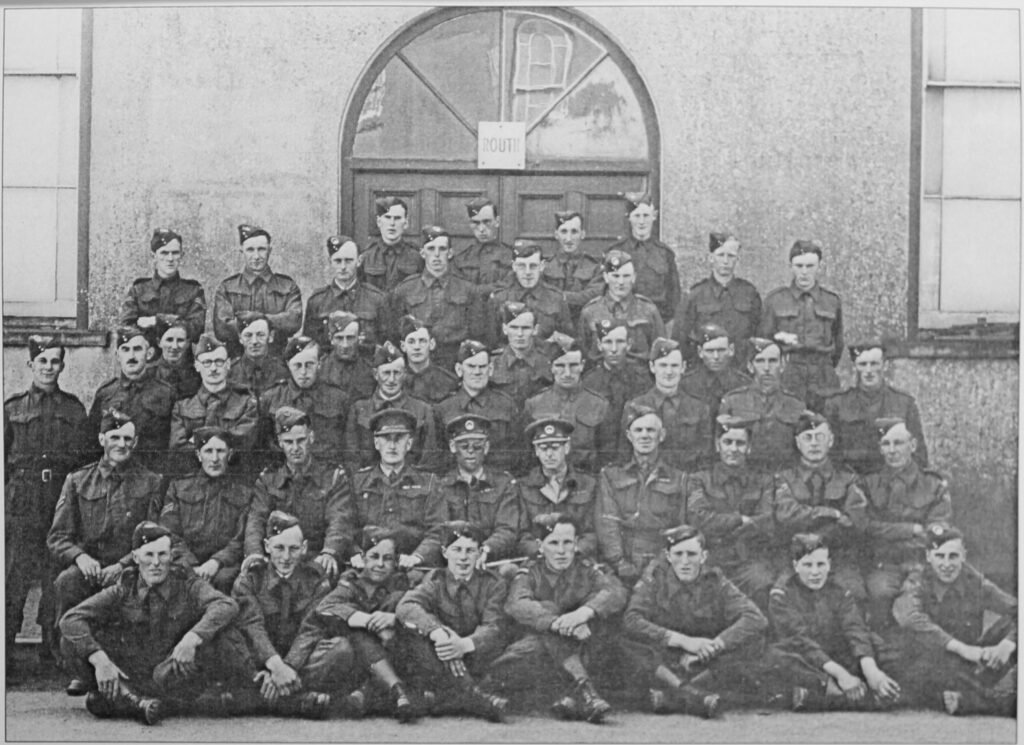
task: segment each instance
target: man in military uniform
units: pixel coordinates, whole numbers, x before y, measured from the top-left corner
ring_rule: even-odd
[[[253,495],[252,488],[242,480],[228,476],[229,462],[233,453],[233,437],[225,428],[204,425],[193,432],[190,442],[200,466],[199,472],[194,475],[171,481],[162,502],[158,521],[173,533],[172,554],[175,562],[187,568],[227,595],[238,575],[242,554],[245,522]]]
[[[914,458],[921,467],[928,467],[928,457],[918,409],[914,397],[891,387],[885,378],[886,360],[884,344],[880,341],[869,341],[849,346],[849,353],[856,375],[856,384],[845,391],[826,399],[823,412],[830,421],[837,440],[836,451],[840,459],[850,468],[860,473],[868,473],[882,468],[883,462],[877,444],[874,422],[880,418],[894,417],[903,418],[918,444]]]
[[[97,434],[100,430],[100,422],[105,411],[116,408],[130,416],[135,426],[135,457],[154,470],[164,470],[170,434],[171,414],[176,394],[172,387],[156,379],[152,370],[146,366],[154,354],[149,339],[142,330],[134,326],[120,327],[115,333],[116,357],[121,374],[102,385],[97,391],[89,413],[90,433]]]
[[[152,329],[160,322],[167,324],[177,321],[184,321],[189,341],[195,341],[204,330],[206,319],[206,301],[202,285],[197,280],[181,278],[179,271],[182,254],[182,237],[168,228],[156,228],[150,242],[154,263],[154,273],[152,277],[143,277],[134,281],[122,306],[117,323],[123,325],[136,325],[143,329]]]
[[[867,534],[869,541],[870,570],[865,577],[869,598],[869,620],[875,629],[885,629],[892,621],[891,605],[908,573],[920,567],[923,562],[929,527],[936,525],[948,527],[953,519],[950,495],[946,480],[937,472],[922,468],[912,459],[917,443],[904,421],[895,417],[876,421],[880,450],[886,464],[882,469],[861,478],[861,485],[867,498]]]
[[[243,672],[239,653],[245,653],[238,632],[229,626],[238,613],[237,603],[182,567],[171,565],[171,532],[154,522],[140,521],[131,535],[129,560],[134,566],[125,570],[115,584],[74,607],[60,621],[62,653],[72,671],[83,681],[87,709],[96,717],[134,717],[149,725],[156,724],[164,715],[197,699],[206,682],[237,680]]]
[[[624,195],[631,237],[610,246],[605,258],[613,250],[623,251],[632,257],[636,273],[636,292],[654,303],[662,320],[674,318],[680,298],[680,280],[674,250],[652,236],[658,212],[649,193],[630,192]],[[665,337],[664,328],[655,335]]]
[[[528,557],[538,556],[540,541],[529,528],[537,516],[556,511],[573,519],[576,525],[576,548],[583,557],[594,558],[597,552],[597,540],[594,524],[596,480],[592,475],[580,471],[571,465],[569,457],[572,447],[570,439],[574,428],[572,422],[556,417],[542,417],[531,422],[526,429],[527,436],[531,439],[538,464],[519,481],[520,488],[523,530],[520,535],[517,554]]]
[[[793,280],[789,286],[777,288],[766,296],[757,336],[778,341],[788,352],[788,361],[781,383],[790,392],[807,402],[811,409],[819,410],[822,399],[839,391],[840,386],[835,367],[841,358],[844,344],[841,301],[839,295],[822,287],[818,282],[822,251],[821,245],[815,241],[797,240],[789,252]]]
[[[267,519],[273,510],[278,509],[294,515],[299,519],[309,552],[331,580],[338,576],[340,560],[347,554],[347,537],[350,523],[351,488],[348,476],[343,468],[314,459],[311,452],[317,434],[306,413],[289,406],[281,406],[273,415],[278,444],[285,456],[285,463],[277,467],[268,467],[258,477],[245,528],[243,572],[254,564],[264,561],[263,548]]]
[[[193,449],[192,434],[201,427],[219,427],[230,433],[236,451],[241,452],[243,460],[248,461],[256,444],[258,419],[257,400],[246,388],[229,384],[227,379],[230,366],[227,349],[223,342],[205,333],[193,347],[195,367],[202,379],[202,387],[193,398],[176,401],[172,413],[170,449],[179,453],[173,474],[182,475],[195,468],[195,463],[182,455]]]
[[[403,237],[408,225],[408,208],[406,203],[397,197],[387,196],[375,199],[376,222],[381,239],[374,238],[362,252],[358,268],[359,280],[388,294],[407,277],[419,275],[423,270],[423,261],[418,248]]]
[[[383,291],[358,279],[357,270],[362,259],[355,243],[350,237],[344,236],[330,236],[327,240],[327,252],[334,278],[331,284],[313,293],[307,301],[303,334],[318,341],[324,349],[329,346],[330,338],[327,321],[331,312],[340,310],[354,314],[359,320],[359,328],[364,342],[371,345],[383,342],[383,328],[387,296]]]
[[[497,205],[487,197],[478,197],[466,203],[470,226],[474,236],[474,241],[457,252],[452,259],[453,269],[461,277],[480,288],[481,292],[487,295],[507,285],[511,281],[512,252],[509,246],[499,241],[499,235],[501,223]]]
[[[255,311],[245,311],[237,315],[240,342],[243,349],[242,355],[231,360],[227,380],[229,385],[242,386],[258,401],[263,392],[272,385],[288,376],[288,368],[280,358],[270,355],[270,346],[273,339],[273,330],[265,314]]]
[[[173,387],[175,400],[189,398],[197,393],[201,384],[201,378],[194,366],[191,354],[187,323],[180,319],[167,323],[158,320],[155,330],[155,335],[158,340],[155,352],[158,356],[149,363],[155,378]]]
[[[685,499],[687,519],[705,534],[707,546],[713,564],[763,609],[767,609],[769,591],[781,569],[775,537],[773,508],[778,487],[776,477],[748,466],[747,459],[750,449],[752,421],[726,415],[719,415],[715,443],[717,462],[709,468],[690,475],[686,483]]]
[[[720,713],[722,693],[734,693],[738,688],[757,689],[759,664],[767,621],[757,606],[728,580],[719,568],[709,565],[704,536],[700,530],[688,525],[680,525],[660,533],[663,549],[657,559],[651,563],[634,589],[622,622],[627,637],[623,641],[631,666],[648,682],[650,708],[657,713],[678,711],[711,719]]]
[[[28,390],[10,397],[4,403],[4,474],[6,653],[8,670],[12,670],[15,638],[22,625],[23,609],[32,585],[38,580],[42,591],[35,620],[41,620],[44,646],[39,656],[46,657],[53,653],[52,624],[54,613],[53,568],[45,542],[65,476],[83,462],[88,434],[85,408],[77,397],[61,389],[59,381],[65,365],[65,349],[56,336],[31,335],[28,339],[28,365],[32,374],[32,382]]]
[[[623,465],[608,465],[602,469],[598,478],[595,520],[600,558],[614,569],[619,578],[628,584],[635,582],[647,564],[658,555],[661,543],[660,531],[679,523],[685,515],[683,492],[686,475],[665,462],[659,450],[666,434],[659,414],[651,408],[627,404],[624,420],[627,428],[626,436],[633,448],[632,458]]]
[[[449,419],[446,427],[451,452],[455,455],[456,466],[439,480],[439,488],[446,501],[448,519],[471,521],[483,532],[476,565],[482,569],[488,561],[506,559],[514,554],[519,533],[521,508],[518,482],[509,473],[493,465],[485,464],[491,445],[489,437],[491,422],[483,416],[466,414]]]
[[[408,315],[401,318],[399,330],[400,347],[405,354],[407,365],[404,384],[410,395],[434,405],[438,404],[460,388],[460,380],[452,371],[432,363],[432,352],[436,346],[436,342],[427,326],[412,315]]]
[[[581,246],[586,236],[582,215],[575,211],[558,211],[554,213],[555,219],[555,238],[560,246],[558,252],[545,263],[542,280],[561,292],[569,307],[573,323],[577,324],[581,309],[590,300],[601,295],[603,291],[602,262],[600,253],[589,251]]]
[[[431,405],[408,394],[404,387],[405,360],[402,354],[389,340],[378,346],[373,359],[373,374],[377,384],[372,396],[355,402],[349,413],[345,438],[345,451],[350,462],[355,469],[372,465],[377,459],[376,438],[369,423],[376,413],[386,409],[403,409],[414,417],[415,425],[412,434],[412,450],[409,461],[425,469],[435,469],[443,463],[437,429],[436,413]]]
[[[523,407],[527,399],[539,393],[553,382],[549,357],[542,352],[536,340],[538,331],[535,313],[522,302],[506,301],[501,306],[501,329],[507,341],[506,346],[494,353],[494,371],[491,377],[491,386],[511,397],[519,407]]]
[[[553,343],[548,344],[553,385],[527,400],[524,410],[526,421],[532,421],[543,416],[556,416],[571,422],[573,426],[570,459],[575,468],[592,473],[600,469],[599,453],[609,452],[611,442],[615,439],[616,422],[609,418],[609,404],[602,396],[582,386],[583,351],[571,337],[565,344]]]
[[[514,241],[512,248],[512,274],[507,286],[494,292],[490,298],[490,331],[487,341],[495,347],[501,343],[503,322],[502,309],[506,301],[523,302],[533,313],[539,339],[549,339],[556,331],[570,337],[574,332],[572,320],[568,305],[560,292],[544,283],[541,278],[545,264],[540,245],[533,241],[519,238]]]
[[[451,369],[459,346],[466,339],[479,338],[486,329],[487,320],[482,295],[485,289],[455,274],[450,265],[452,254],[449,235],[443,228],[431,226],[423,229],[424,244],[420,251],[425,263],[424,271],[419,275],[408,277],[397,286],[392,294],[392,336],[400,325],[400,318],[407,314],[415,316],[429,327],[435,346],[432,356],[434,364]]]
[[[305,560],[306,543],[298,517],[276,510],[268,516],[263,544],[267,561],[251,567],[236,580],[232,594],[240,608],[236,623],[247,643],[256,672],[250,684],[230,691],[226,708],[231,715],[265,712],[314,718],[326,718],[331,699],[325,690],[338,687],[352,661],[351,646],[341,639],[322,645],[306,643],[299,638],[300,625],[332,588],[320,565]]]
[[[734,344],[723,327],[713,323],[701,325],[690,333],[688,346],[695,351],[696,358],[691,369],[689,362],[680,383],[681,390],[701,400],[708,405],[712,419],[717,418],[719,405],[726,392],[752,384],[752,378],[736,369],[733,365],[735,350]]]
[[[794,441],[796,426],[801,413],[807,409],[803,401],[782,388],[782,378],[787,365],[787,358],[778,342],[755,337],[750,340],[754,354],[747,367],[755,378],[751,384],[728,392],[723,398],[719,407],[719,413],[754,421],[749,459],[754,466],[775,469],[787,467],[794,459]]]
[[[666,463],[682,470],[693,470],[707,463],[711,458],[712,429],[709,405],[685,392],[680,385],[684,363],[679,343],[665,338],[658,338],[653,342],[649,355],[649,366],[654,379],[654,387],[631,400],[633,404],[649,407],[658,412],[667,435],[661,446],[661,453]],[[628,450],[622,453],[628,458]]]
[[[869,631],[854,595],[832,579],[831,570],[831,550],[827,541],[815,533],[798,533],[792,537],[790,556],[793,570],[770,591],[769,613],[777,639],[766,651],[767,665],[774,677],[791,691],[791,705],[794,710],[874,708],[891,704],[900,698],[901,686],[880,668],[879,662],[893,667],[897,660],[880,638]]]
[[[591,560],[577,555],[578,525],[570,515],[559,513],[546,513],[533,518],[531,529],[540,546],[540,556],[521,569],[511,582],[505,609],[525,633],[508,647],[492,665],[492,676],[508,683],[513,680],[522,688],[536,688],[546,672],[549,679],[554,672],[561,687],[568,685],[550,708],[560,717],[601,723],[612,708],[600,695],[592,682],[591,668],[610,655],[609,619],[624,609],[627,601],[627,591],[616,577],[595,566]]]
[[[276,412],[284,405],[298,409],[308,415],[316,434],[315,442],[310,443],[313,457],[330,465],[338,465],[342,459],[346,418],[351,400],[345,390],[340,387],[325,382],[319,378],[319,345],[310,337],[298,336],[288,341],[283,357],[289,369],[289,377],[276,383],[265,391],[259,402],[260,410],[264,418],[262,429],[265,446],[269,451],[274,430],[272,423]]]
[[[893,606],[894,616],[911,643],[905,661],[905,675],[914,703],[934,706],[941,701],[948,713],[956,715],[981,714],[1015,716],[1017,695],[1017,598],[999,588],[968,563],[963,534],[955,528],[936,526],[927,535],[927,565],[909,576]],[[985,628],[985,615],[996,616],[989,627]]]
[[[59,573],[54,585],[56,617],[46,621],[54,624],[66,611],[102,588],[114,584],[124,569],[132,564],[131,547],[133,530],[140,520],[157,518],[160,506],[161,477],[143,467],[133,455],[137,440],[135,423],[129,416],[115,410],[104,414],[100,424],[99,443],[104,452],[100,460],[70,474],[65,480],[46,541],[49,551]],[[81,696],[86,690],[81,681],[72,681],[68,693]]]
[[[687,362],[695,362],[694,349],[687,343],[702,336],[698,329],[705,324],[713,324],[724,329],[724,333],[735,347],[735,357],[727,361],[739,368],[744,368],[750,356],[749,338],[754,335],[761,317],[762,305],[760,294],[751,282],[735,276],[741,246],[736,237],[728,233],[712,232],[709,238],[709,261],[712,275],[692,285],[678,309],[673,334],[687,353]]]
[[[438,487],[439,479],[431,473],[414,468],[409,461],[418,422],[412,413],[404,409],[386,408],[373,414],[369,421],[373,446],[379,456],[378,463],[361,468],[353,478],[352,516],[345,527],[350,533],[350,545],[354,548],[360,545],[361,533],[370,526],[385,528],[392,534],[399,568],[409,570],[420,564],[435,565],[440,561],[439,525],[447,519],[447,507]]]
[[[242,272],[231,276],[221,282],[216,291],[213,312],[214,335],[227,343],[231,356],[237,356],[241,351],[237,314],[244,311],[257,311],[265,313],[276,334],[271,344],[271,355],[279,356],[289,337],[300,329],[302,318],[301,290],[290,276],[273,272],[268,265],[272,251],[270,234],[262,228],[243,224],[238,227],[241,254],[246,264]]]
[[[664,323],[656,305],[647,297],[634,292],[637,274],[631,254],[615,249],[605,255],[603,266],[604,293],[588,302],[581,310],[577,338],[591,360],[597,360],[601,355],[598,343],[598,325],[607,320],[621,320],[625,322],[628,330],[629,346],[627,352],[645,358],[655,338],[666,336]]]
[[[800,416],[796,430],[796,447],[799,453],[799,462],[779,472],[774,511],[780,544],[796,533],[815,533],[827,541],[831,576],[839,587],[850,592],[859,604],[866,600],[866,590],[860,568],[867,518],[866,514],[867,500],[857,481],[857,475],[841,464],[835,465],[830,457],[834,439],[830,424],[822,415],[808,411]]]
[[[491,462],[494,467],[503,470],[516,471],[523,465],[525,449],[521,441],[520,413],[513,399],[488,385],[493,368],[489,351],[483,344],[469,339],[459,346],[455,368],[456,373],[462,382],[460,389],[436,406],[436,410],[440,421],[446,424],[456,417],[465,414],[473,414],[490,419],[490,444],[493,451]]]
[[[652,380],[646,358],[642,361],[629,355],[628,328],[625,321],[617,319],[603,319],[595,327],[595,336],[602,358],[582,376],[582,385],[607,399],[609,403],[608,421],[620,423],[626,402],[651,386]],[[610,452],[600,454],[602,462],[614,459],[627,448],[624,428],[617,428],[614,439],[608,445]]]
[[[327,383],[346,389],[350,394],[350,400],[358,400],[369,397],[375,389],[373,368],[363,353],[365,346],[362,341],[361,325],[357,316],[346,311],[332,311],[327,318],[327,331],[330,341],[330,350],[321,359],[317,377]]]

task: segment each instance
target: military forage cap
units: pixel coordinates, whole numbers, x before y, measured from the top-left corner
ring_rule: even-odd
[[[221,427],[211,426],[204,426],[195,430],[191,438],[196,451],[205,446],[210,440],[216,438],[222,441],[228,448],[232,447],[232,438],[230,433],[225,429]]]
[[[458,520],[443,522],[443,539],[442,544],[446,548],[460,538],[468,538],[482,544],[485,535],[482,529],[474,523]]]
[[[633,403],[631,400],[624,406],[624,416],[627,428],[634,422],[641,417],[653,414],[661,421],[661,414],[655,409],[645,405]]]
[[[554,213],[555,221],[555,227],[556,229],[565,223],[575,218],[580,218],[581,226],[582,228],[583,216],[577,211],[557,211]]]
[[[545,353],[549,360],[553,362],[570,353],[579,352],[582,358],[583,351],[582,348],[574,338],[566,336],[558,337],[556,334],[556,337],[548,341],[545,347]]]
[[[150,242],[150,251],[154,252],[173,241],[177,240],[181,245],[182,239],[178,233],[166,228],[155,229]]]
[[[946,542],[959,539],[963,540],[964,536],[961,530],[956,528],[939,523],[929,525],[926,534],[926,540],[929,548],[933,549],[941,547]]]
[[[613,249],[605,255],[603,263],[603,271],[607,273],[615,272],[619,270],[627,264],[632,263],[633,259],[629,253],[618,249]]]
[[[377,345],[374,352],[372,364],[374,368],[384,365],[390,364],[398,360],[404,359],[403,354],[391,341],[386,341],[381,345]]]
[[[649,192],[627,192],[622,195],[626,204],[627,215],[633,212],[640,205],[645,204],[653,207],[653,198]]]
[[[359,321],[358,317],[354,314],[347,311],[337,310],[330,313],[325,321],[330,335],[344,331],[350,325]]]
[[[408,434],[414,432],[416,425],[416,417],[408,411],[396,408],[387,408],[376,413],[369,419],[369,427],[374,435],[399,434],[403,433]]]
[[[571,422],[559,417],[552,416],[540,418],[530,423],[526,428],[525,432],[534,444],[553,442],[568,442],[575,427]]]
[[[197,360],[200,355],[215,351],[220,348],[225,347],[224,343],[211,334],[204,334],[199,337],[196,343],[192,345],[193,355]]]
[[[291,528],[300,525],[299,519],[293,515],[280,510],[273,510],[267,518],[266,529],[266,537],[270,537],[278,535]]]
[[[755,350],[755,354],[759,354],[763,352],[771,346],[777,346],[782,352],[782,345],[778,342],[774,340],[757,337],[752,337],[747,340]]]
[[[828,548],[828,545],[823,536],[815,533],[798,533],[793,536],[790,547],[790,557],[793,561],[797,561],[802,558],[821,548]]]
[[[374,525],[366,525],[361,530],[358,543],[360,550],[365,553],[383,541],[389,539],[394,541],[396,537],[394,533],[391,529],[385,527]]]
[[[404,340],[408,335],[425,328],[429,329],[429,327],[423,322],[412,315],[406,315],[401,318],[400,325],[400,338]]]
[[[649,353],[649,360],[652,361],[666,357],[674,351],[679,350],[679,343],[674,340],[662,337],[657,337],[651,345]]]
[[[46,335],[34,334],[29,336],[27,341],[28,345],[29,359],[33,360],[39,355],[47,349],[56,348],[60,350],[62,360],[65,353],[65,349],[56,335]]]
[[[602,340],[613,331],[619,328],[628,328],[627,322],[623,319],[602,319],[596,323],[595,329],[598,340]]]
[[[482,352],[489,353],[488,347],[479,341],[471,340],[465,340],[459,346],[456,357],[456,362],[461,363],[472,357]]]
[[[463,414],[449,420],[446,424],[446,430],[449,441],[456,441],[469,438],[479,439],[488,437],[491,423],[491,419],[473,414]]]
[[[281,406],[274,414],[274,425],[276,434],[281,434],[289,431],[296,426],[310,426],[310,421],[308,415],[301,410],[290,406]]]
[[[721,435],[733,429],[745,429],[750,433],[757,422],[756,419],[726,414],[720,414],[716,419],[717,434]]]
[[[670,548],[675,545],[701,535],[701,531],[697,527],[685,524],[661,531],[661,533],[666,543],[666,547]]]
[[[527,258],[542,252],[542,248],[540,244],[534,241],[527,239],[517,238],[513,243],[512,249],[514,258]]]
[[[885,343],[879,339],[870,339],[848,345],[848,351],[851,361],[856,362],[857,358],[864,352],[869,351],[876,348],[882,350],[884,357],[886,349]]]
[[[115,408],[111,408],[104,411],[101,418],[99,430],[101,434],[118,429],[134,421],[131,415],[125,412]]]
[[[534,313],[526,304],[518,301],[505,301],[501,307],[502,324],[508,324],[520,316],[526,313]]]
[[[804,410],[801,414],[798,419],[794,434],[799,435],[806,431],[812,430],[822,425],[828,423],[828,419],[819,413],[808,410]]]
[[[579,528],[575,519],[567,513],[555,512],[537,514],[531,522],[530,530],[532,535],[541,541],[554,531],[557,525],[562,524],[572,525],[578,534]]]
[[[724,232],[711,232],[709,235],[709,252],[713,252],[726,243],[730,241],[736,241],[736,238],[732,234]]]
[[[900,417],[885,417],[875,419],[874,423],[880,437],[886,435],[890,430],[899,425],[906,425],[906,420]]]
[[[158,341],[162,339],[165,334],[172,328],[180,328],[188,332],[188,325],[185,319],[176,315],[169,315],[168,317],[162,318],[158,317],[155,326],[155,336]]]
[[[700,347],[709,342],[724,337],[728,339],[729,336],[727,330],[721,325],[714,323],[704,323],[691,332],[691,339]]]
[[[447,237],[450,243],[450,236],[447,230],[442,227],[434,225],[423,227],[421,233],[425,243],[430,243],[441,237]]]
[[[466,206],[469,218],[475,217],[482,209],[489,205],[493,208],[495,216],[497,216],[497,207],[488,197],[478,197],[467,202]]]
[[[262,320],[267,322],[268,330],[273,327],[270,320],[265,313],[257,311],[241,311],[236,314],[238,329],[240,333],[246,330],[249,326],[258,321]]]
[[[408,213],[408,206],[402,199],[392,196],[385,196],[374,199],[375,212],[377,216],[381,216],[387,213],[393,206],[401,206],[406,213]]]
[[[290,338],[284,350],[283,359],[288,362],[294,357],[299,354],[317,346],[317,343],[310,337],[300,335]]]
[[[151,521],[141,521],[135,528],[132,535],[132,549],[134,550],[153,542],[165,536],[171,536],[171,532],[164,526]]]
[[[346,235],[341,235],[337,236],[331,236],[326,239],[326,249],[328,257],[331,257],[347,243],[355,243],[353,239]]]
[[[796,240],[793,244],[790,250],[789,255],[790,260],[801,255],[811,253],[816,254],[820,260],[822,257],[822,244],[815,240]]]
[[[133,339],[141,335],[146,341],[152,345],[152,341],[149,335],[136,325],[125,325],[117,328],[115,332],[115,338],[116,346],[127,344]]]
[[[238,225],[239,240],[240,244],[244,244],[249,239],[260,236],[265,236],[269,244],[271,237],[267,231],[259,227],[246,224]]]

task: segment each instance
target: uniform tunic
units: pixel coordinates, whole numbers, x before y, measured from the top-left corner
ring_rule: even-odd
[[[481,295],[482,289],[450,271],[438,279],[426,272],[403,280],[392,292],[389,325],[391,337],[397,338],[400,318],[407,314],[411,314],[428,326],[437,346],[432,355],[435,363],[443,367],[453,366],[458,346],[466,339],[482,339],[487,332],[487,316]]]
[[[246,311],[255,311],[264,313],[274,331],[274,339],[270,346],[272,355],[280,356],[290,336],[299,330],[302,320],[302,305],[300,288],[290,276],[273,272],[267,267],[257,275],[247,269],[222,281],[216,290],[213,312],[213,324],[216,337],[227,344],[232,356],[240,354],[242,350],[239,340],[239,332],[236,314]]]
[[[155,378],[160,381],[165,383],[173,388],[175,400],[191,397],[197,393],[202,384],[202,379],[187,355],[179,364],[172,364],[162,357],[149,365]]]
[[[440,423],[445,424],[458,416],[470,414],[486,417],[491,420],[489,440],[491,445],[488,457],[489,464],[496,469],[517,472],[521,469],[527,452],[522,434],[523,429],[521,411],[509,396],[490,387],[486,388],[475,396],[471,396],[462,386],[457,391],[436,406],[436,410]]]
[[[548,260],[544,269],[542,280],[562,293],[569,308],[574,324],[578,319],[582,307],[590,300],[601,295],[604,290],[602,257],[588,252],[581,247],[571,254],[561,250]]]
[[[556,416],[571,422],[575,426],[570,437],[571,447],[568,460],[577,468],[595,473],[602,465],[597,454],[609,451],[617,430],[618,423],[609,417],[610,405],[604,397],[580,385],[573,389],[566,389],[553,385],[525,402],[526,421],[532,421],[544,416]]]
[[[493,346],[499,346],[505,338],[502,332],[502,304],[511,301],[524,303],[534,316],[538,339],[548,339],[555,330],[571,337],[575,331],[568,304],[559,291],[541,282],[532,288],[524,288],[514,278],[509,286],[497,291],[491,296],[488,311],[490,315],[490,325],[488,338],[483,340]]]
[[[285,405],[299,409],[309,416],[312,429],[315,433],[315,440],[311,448],[314,458],[336,465],[342,461],[345,426],[351,400],[345,390],[318,379],[309,388],[300,388],[291,377],[280,381],[266,390],[259,400],[260,411],[264,418],[263,426],[265,447],[271,447],[276,438],[273,434],[273,418],[277,410]]]
[[[788,543],[793,534],[805,532],[817,533],[828,539],[834,566],[838,555],[851,562],[859,558],[859,551],[867,524],[867,498],[857,482],[857,476],[852,471],[827,461],[812,470],[801,463],[778,472],[778,489],[775,496],[775,516],[782,544]],[[843,527],[826,512],[834,509],[849,517],[853,526]]]
[[[360,253],[361,261],[358,271],[359,280],[388,294],[406,278],[420,274],[423,270],[424,262],[416,245],[402,237],[394,246],[388,246],[379,238],[374,240]]]
[[[924,539],[915,537],[913,528],[916,523],[926,526],[933,524],[951,525],[953,517],[949,491],[945,479],[936,472],[924,469],[912,462],[897,472],[886,466],[880,471],[862,478],[861,485],[867,498],[867,530],[875,562],[898,564],[909,561],[921,561],[924,555]]]
[[[726,414],[754,421],[749,460],[754,465],[775,469],[789,465],[796,458],[795,435],[799,417],[806,407],[802,400],[784,390],[778,390],[769,394],[763,393],[757,384],[753,384],[731,391],[723,397],[718,414]]]
[[[599,362],[582,376],[582,385],[607,399],[609,403],[608,421],[617,423],[621,421],[625,403],[651,387],[653,380],[646,362],[628,360],[617,367],[609,367],[603,362]],[[608,462],[616,458],[628,445],[624,430],[616,427],[613,441],[607,445],[608,451],[601,455],[602,462]]]
[[[662,319],[673,319],[680,299],[681,285],[674,250],[657,239],[651,238],[641,242],[631,237],[609,247],[606,253],[616,249],[627,252],[632,258],[636,273],[635,293],[648,297],[657,307]]]
[[[480,287],[483,293],[488,294],[508,285],[513,279],[512,271],[513,255],[511,246],[492,240],[483,245],[475,240],[453,254],[452,268],[460,276],[471,283]]]
[[[439,480],[438,487],[444,497],[447,507],[447,520],[464,520],[477,524],[486,536],[480,548],[488,547],[490,560],[507,558],[513,555],[521,524],[521,508],[518,482],[507,473],[488,466],[480,477],[472,477],[472,483],[468,483],[460,478],[458,470],[451,471]]]
[[[490,378],[490,386],[504,393],[514,400],[521,408],[529,398],[536,395],[553,383],[550,360],[533,345],[523,356],[519,356],[508,346],[496,352],[493,358],[494,371]]]
[[[387,296],[385,292],[372,285],[357,281],[352,286],[344,291],[334,282],[314,292],[307,300],[303,330],[303,334],[319,342],[323,349],[329,349],[331,342],[326,326],[328,316],[335,311],[345,311],[356,315],[359,321],[360,334],[368,345],[383,343]]]
[[[461,380],[452,372],[430,363],[425,369],[418,371],[414,371],[411,366],[406,368],[406,375],[404,381],[404,387],[411,396],[435,405],[452,395],[461,387]]]
[[[164,314],[175,315],[186,323],[188,339],[194,343],[205,329],[207,305],[203,288],[198,280],[182,278],[177,272],[173,277],[161,278],[155,271],[153,276],[136,279],[131,286],[121,309],[118,319],[120,325],[135,325],[139,318]]]
[[[171,481],[164,497],[159,522],[173,532],[175,538],[172,550],[175,560],[187,567],[195,567],[211,559],[217,561],[221,570],[237,567],[241,563],[245,522],[253,495],[252,487],[226,476],[212,478],[203,471],[191,477]]]
[[[876,419],[894,417],[903,419],[906,423],[908,430],[917,440],[917,449],[913,457],[923,468],[928,466],[928,455],[917,405],[913,397],[886,384],[877,392],[867,392],[856,386],[826,400],[823,413],[829,420],[836,439],[833,451],[848,467],[860,473],[867,473],[878,470],[885,464],[879,448],[879,436],[874,423]]]
[[[197,429],[208,426],[223,428],[233,437],[233,449],[240,451],[250,451],[255,447],[257,436],[257,400],[245,387],[229,385],[215,393],[204,387],[192,398],[176,401],[172,413],[170,450],[193,450],[190,438]]]
[[[134,455],[154,470],[162,470],[169,442],[172,409],[175,401],[175,390],[170,386],[156,379],[151,369],[147,369],[137,380],[129,380],[123,374],[108,381],[97,390],[89,415],[89,423],[92,436],[89,444],[94,448],[102,417],[104,411],[115,408],[130,416],[135,424],[137,440]],[[99,452],[95,448],[93,454]]]
[[[276,357],[266,356],[258,360],[243,355],[232,360],[230,371],[227,378],[229,385],[244,387],[250,394],[258,399],[266,390],[278,381],[288,378],[290,373],[286,364]],[[322,367],[319,375],[322,376]]]
[[[735,345],[737,365],[743,366],[750,357],[750,348],[747,339],[754,335],[762,314],[762,300],[755,286],[745,279],[734,277],[723,286],[713,275],[693,284],[677,310],[674,338],[679,341],[687,359],[696,362],[697,354],[690,340],[693,333],[704,324],[712,323],[722,326],[728,334],[730,341]]]
[[[602,320],[625,320],[628,327],[629,353],[645,359],[655,338],[665,337],[665,326],[657,307],[651,300],[642,295],[634,293],[621,301],[614,300],[606,293],[589,301],[580,312],[578,328],[576,337],[589,359],[596,360],[601,359],[596,328]]]
[[[370,420],[379,411],[393,408],[406,411],[414,416],[416,421],[413,437],[413,447],[408,456],[410,462],[428,470],[442,466],[442,459],[435,411],[431,405],[415,398],[403,391],[394,399],[386,400],[380,397],[379,391],[375,391],[370,397],[356,402],[349,413],[345,436],[345,452],[351,463],[360,468],[372,465],[380,459],[374,445],[374,436],[370,426]]]
[[[373,393],[377,385],[373,375],[373,367],[365,358],[359,357],[349,360],[340,359],[332,353],[328,353],[321,360],[318,377],[322,381],[344,389],[349,395],[350,400],[355,401],[370,397]]]
[[[682,391],[702,401],[709,406],[712,421],[716,420],[722,399],[727,392],[751,385],[752,381],[751,377],[732,368],[727,368],[721,372],[713,372],[700,361],[696,361],[693,368],[682,376],[679,386]]]
[[[570,515],[578,524],[578,550],[583,556],[594,557],[597,551],[597,538],[594,525],[594,516],[597,480],[594,476],[578,471],[570,465],[557,487],[546,478],[539,465],[534,468],[519,481],[521,500],[523,529],[519,538],[517,553],[522,556],[536,556],[541,542],[528,531],[535,517],[541,514],[559,512]]]
[[[712,427],[709,406],[702,401],[686,393],[680,388],[673,394],[667,394],[654,387],[630,401],[635,405],[650,407],[659,413],[665,430],[666,436],[660,447],[661,454],[667,463],[681,470],[693,470],[710,461],[713,452]],[[623,457],[628,457],[631,446],[620,451]],[[624,431],[628,428],[624,416],[620,426]]]

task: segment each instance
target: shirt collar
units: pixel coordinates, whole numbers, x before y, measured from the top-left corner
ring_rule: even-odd
[[[273,273],[268,265],[258,273],[254,273],[247,267],[243,270],[242,275],[246,282],[250,285],[254,284],[257,279],[260,279],[268,284],[273,277]]]
[[[820,290],[821,292],[820,284],[816,283],[810,290],[805,291],[798,288],[794,280],[790,284],[789,288],[793,298],[798,300],[805,294],[809,294],[817,302],[820,298]]]
[[[436,283],[443,289],[447,289],[451,275],[451,269],[449,269],[443,276],[437,277],[424,270],[421,278],[424,284],[428,288],[432,288]]]

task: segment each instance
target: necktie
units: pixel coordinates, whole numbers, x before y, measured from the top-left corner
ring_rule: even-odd
[[[816,506],[821,505],[824,500],[824,477],[815,470],[808,478],[806,483],[811,495],[811,503]]]
[[[397,471],[393,471],[388,474],[387,480],[389,485],[393,485],[398,482],[399,477],[399,473]]]
[[[206,408],[206,412],[204,422],[205,426],[210,427],[219,426],[223,404],[219,397],[214,396],[210,399]]]

